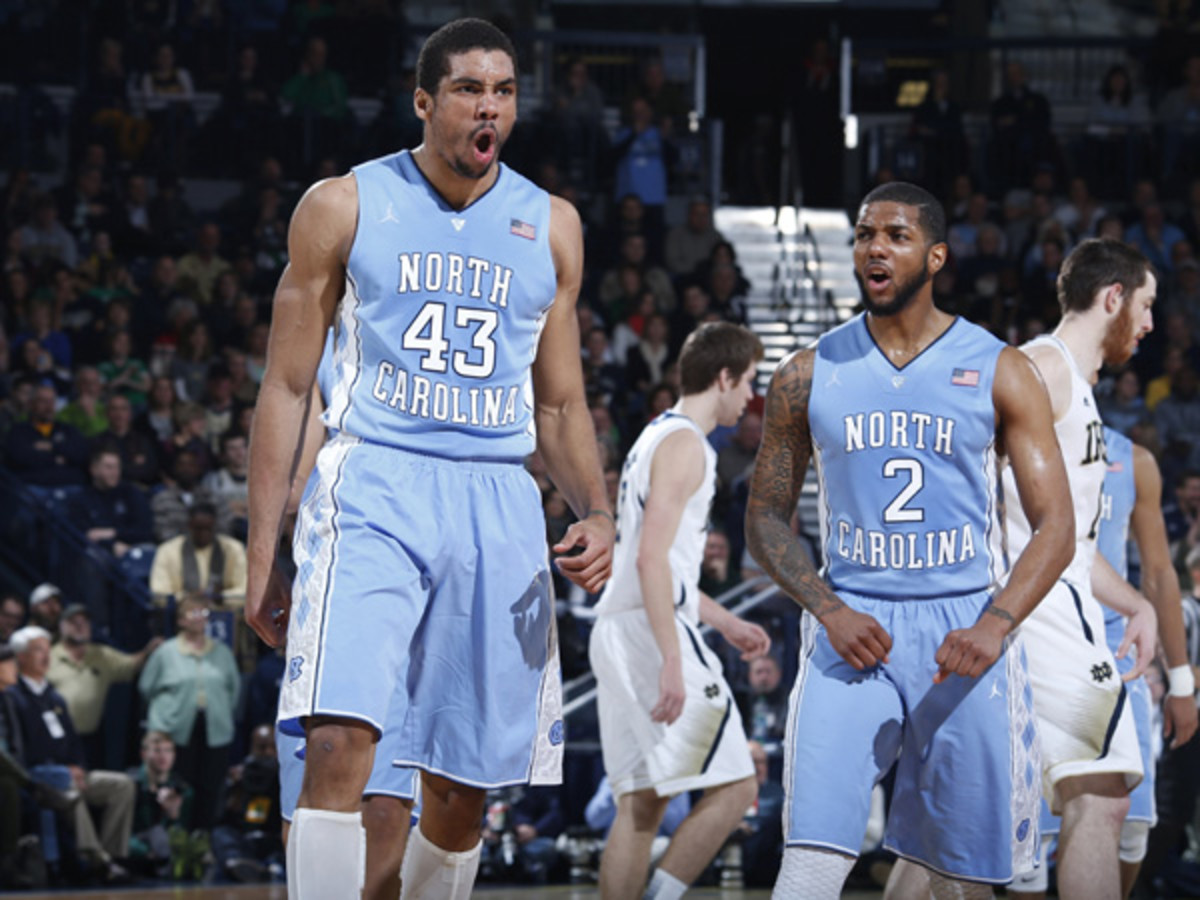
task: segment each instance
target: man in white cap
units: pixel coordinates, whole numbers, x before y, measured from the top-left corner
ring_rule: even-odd
[[[62,612],[62,590],[57,586],[47,582],[39,585],[32,591],[29,598],[30,624],[43,628],[52,635],[57,635]]]

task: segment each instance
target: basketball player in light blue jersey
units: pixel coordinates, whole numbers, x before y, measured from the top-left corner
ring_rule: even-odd
[[[409,834],[417,792],[416,771],[393,765],[401,722],[387,721],[376,748],[374,762],[363,793],[362,805],[365,845],[363,900],[396,900],[400,891],[400,870]],[[294,478],[288,512],[292,517],[297,512],[301,496],[327,432],[321,420],[332,373],[332,334],[330,330],[320,362],[305,434],[305,442]],[[301,788],[304,770],[305,738],[276,728],[275,732],[280,771],[280,803],[285,847]]]
[[[358,807],[384,721],[402,721],[397,763],[421,769],[423,813],[404,856],[402,897],[467,897],[478,868],[481,819],[486,788],[519,783],[556,783],[561,777],[561,691],[540,494],[521,462],[536,446],[579,519],[556,546],[559,570],[589,592],[601,588],[610,570],[614,529],[583,389],[574,306],[582,270],[581,228],[574,207],[548,195],[497,161],[516,115],[515,52],[505,35],[481,20],[459,20],[436,31],[421,49],[414,106],[425,127],[422,146],[355,167],[351,174],[314,185],[296,208],[289,233],[289,261],[276,294],[271,339],[251,444],[248,621],[273,646],[287,637],[288,663],[281,694],[280,727],[307,732],[305,776],[287,847],[298,900],[359,896],[364,839]],[[295,538],[296,584],[291,597],[271,566],[325,330],[335,324],[334,372],[325,421],[339,432],[320,451],[302,503]]]
[[[1157,612],[1160,641],[1172,672],[1170,689],[1163,707],[1164,735],[1175,747],[1187,742],[1196,732],[1197,720],[1192,673],[1187,657],[1178,580],[1171,562],[1161,510],[1161,477],[1152,453],[1106,425],[1104,430],[1106,465],[1096,549],[1123,578],[1128,575],[1128,542],[1132,537],[1144,561],[1142,590]],[[1130,795],[1130,808],[1121,829],[1119,849],[1121,897],[1128,898],[1147,850],[1149,830],[1156,823],[1153,738],[1153,702],[1144,676],[1125,683],[1142,753],[1143,779]],[[1044,897],[1047,886],[1047,867],[1043,864],[1031,872],[1021,874],[1008,893],[1026,898]],[[1109,650],[1118,655],[1125,637],[1125,619],[1119,614],[1105,607],[1105,629]],[[1062,822],[1042,803],[1042,835],[1058,835]],[[1134,661],[1127,655],[1117,657],[1117,669],[1123,676],[1133,669]]]
[[[947,261],[944,212],[934,198],[917,186],[898,183],[877,187],[862,202],[855,230],[854,259],[866,312],[782,361],[767,396],[764,436],[754,471],[747,514],[747,541],[753,557],[803,608],[800,668],[790,702],[785,754],[785,849],[775,898],[836,899],[863,840],[873,786],[896,764],[895,790],[884,842],[887,848],[930,869],[934,897],[991,897],[991,885],[1008,882],[1036,851],[1039,765],[1023,657],[1013,631],[1051,586],[1071,557],[1072,511],[1047,397],[1027,359],[976,326],[942,312],[933,305],[932,278]],[[1034,539],[1010,568],[1003,552],[998,458],[1006,451],[1021,483],[1020,499],[1035,526]],[[820,487],[822,568],[809,563],[789,525],[813,454]]]

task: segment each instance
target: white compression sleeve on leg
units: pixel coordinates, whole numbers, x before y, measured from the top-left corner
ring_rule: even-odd
[[[656,868],[644,893],[642,900],[678,900],[684,896],[688,886],[678,879],[660,868]]]
[[[327,900],[331,897],[361,897],[365,876],[366,839],[360,812],[344,813],[298,807],[294,814],[287,850],[288,897],[292,900]]]
[[[930,884],[933,897],[937,900],[989,900],[995,896],[991,885],[952,879],[934,872],[930,872]]]
[[[469,900],[480,860],[482,840],[470,851],[453,852],[443,850],[425,838],[418,823],[412,828],[401,869],[401,900]]]
[[[1123,824],[1120,835],[1119,852],[1119,858],[1121,862],[1129,864],[1142,863],[1147,853],[1150,828],[1149,823],[1142,821],[1132,821],[1127,819]]]
[[[838,900],[841,895],[842,887],[854,864],[856,858],[835,852],[811,847],[785,847],[781,867],[772,895],[773,900]]]

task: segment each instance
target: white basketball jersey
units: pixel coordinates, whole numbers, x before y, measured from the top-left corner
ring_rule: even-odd
[[[628,454],[623,467],[618,500],[617,531],[612,574],[596,607],[597,615],[642,608],[644,604],[637,568],[637,555],[643,526],[644,506],[649,493],[652,461],[657,447],[666,436],[681,429],[692,429],[701,441],[705,451],[705,475],[700,485],[687,502],[669,553],[674,603],[677,611],[691,624],[699,622],[699,579],[711,502],[715,490],[716,454],[700,427],[675,408],[661,414],[645,427]]]
[[[1026,346],[1045,345],[1054,347],[1064,356],[1071,373],[1071,395],[1066,413],[1056,422],[1055,429],[1065,463],[1074,510],[1076,543],[1074,558],[1061,577],[1077,585],[1090,586],[1090,574],[1095,553],[1106,465],[1103,426],[1088,380],[1084,377],[1067,347],[1055,336],[1044,334]],[[1007,535],[1011,559],[1015,560],[1030,540],[1031,530],[1020,503],[1012,470],[1010,465],[1003,474],[1005,496]]]

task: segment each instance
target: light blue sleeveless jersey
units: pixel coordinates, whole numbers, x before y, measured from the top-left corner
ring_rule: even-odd
[[[1007,570],[1000,516],[1000,482],[995,445],[995,413],[991,394],[995,367],[1004,344],[984,330],[960,318],[905,368],[897,369],[877,347],[861,314],[818,340],[808,412],[821,495],[821,539],[824,552],[823,575],[833,588],[873,597],[898,600],[958,595],[995,588]]]
[[[1136,492],[1133,456],[1133,445],[1129,438],[1105,425],[1104,431],[1107,467],[1103,484],[1097,540],[1097,549],[1123,578],[1128,574],[1128,547],[1130,518],[1136,501]],[[1120,617],[1106,608],[1106,618]]]
[[[516,461],[530,453],[535,445],[531,368],[546,315],[555,297],[556,275],[549,242],[550,195],[502,164],[494,187],[464,210],[451,209],[423,176],[408,150],[355,166],[359,209],[356,235],[349,259],[346,289],[338,314],[325,424],[333,429],[371,442],[453,459]]]

